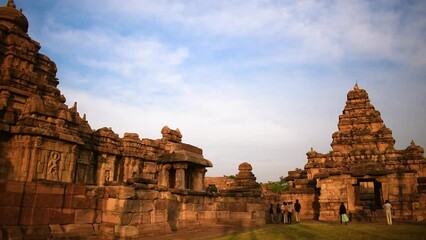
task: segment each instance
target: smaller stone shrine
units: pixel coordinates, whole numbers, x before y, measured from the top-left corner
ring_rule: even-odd
[[[291,187],[290,191],[282,195],[282,199],[291,199],[300,198],[307,207],[309,217],[321,220],[338,220],[339,205],[343,202],[351,213],[354,220],[370,220],[372,209],[380,212],[385,200],[389,200],[393,206],[395,219],[408,220],[424,220],[426,216],[426,194],[425,190],[426,168],[426,161],[423,148],[412,142],[406,149],[398,150],[394,148],[395,141],[392,135],[392,131],[384,124],[380,114],[370,102],[367,92],[356,84],[353,90],[349,91],[343,114],[339,116],[338,131],[333,134],[332,151],[325,154],[316,152],[313,148],[307,153],[308,161],[303,170],[291,171],[286,179]]]
[[[249,163],[245,162],[244,162],[239,165],[238,169],[239,171],[237,175],[236,173],[236,178],[234,183],[232,183],[228,192],[233,192],[250,193],[254,195],[258,195],[260,196],[261,191],[261,187],[259,183],[256,182],[256,178],[254,174],[252,172],[252,167]]]

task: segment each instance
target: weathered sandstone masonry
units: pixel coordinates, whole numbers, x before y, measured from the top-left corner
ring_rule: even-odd
[[[367,92],[356,84],[353,90],[349,91],[343,114],[339,116],[338,131],[332,135],[331,151],[325,154],[319,153],[312,149],[307,154],[308,161],[303,170],[291,171],[286,179],[290,184],[292,190],[282,195],[282,199],[303,199],[302,204],[308,207],[308,214],[319,220],[339,220],[339,206],[343,201],[355,220],[370,220],[371,209],[376,209],[380,213],[385,200],[390,200],[393,206],[395,219],[404,220],[414,220],[423,221],[426,217],[426,161],[423,148],[412,142],[406,149],[398,150],[394,148],[395,141],[392,135],[392,131],[386,127],[379,113],[370,102]]]
[[[215,223],[254,226],[265,224],[265,211],[259,187],[248,163],[241,164],[238,183],[223,193],[207,192],[204,186],[205,174],[212,163],[204,158],[202,149],[183,142],[181,132],[165,126],[161,131],[162,139],[141,139],[137,133],[126,133],[121,138],[109,128],[92,130],[85,115],[80,116],[76,103],[70,108],[65,103],[65,98],[57,87],[59,82],[56,76],[56,64],[40,52],[40,44],[27,36],[28,21],[21,11],[17,10],[13,1],[9,0],[5,7],[0,7],[0,239],[36,239],[80,237],[105,239],[135,237],[164,234],[189,226]]]

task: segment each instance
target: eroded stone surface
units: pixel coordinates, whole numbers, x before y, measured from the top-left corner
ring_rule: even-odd
[[[202,149],[183,142],[180,130],[163,127],[161,140],[141,138],[135,133],[125,133],[122,138],[110,128],[91,129],[85,114],[81,117],[76,104],[69,108],[58,87],[59,81],[56,77],[57,68],[54,62],[39,52],[41,45],[27,35],[28,21],[11,0],[4,7],[0,7],[0,215],[0,235],[13,239],[80,238],[90,239],[94,238],[105,239],[127,238],[148,235],[162,235],[188,226],[225,222],[224,217],[233,216],[234,224],[255,225],[264,224],[262,198],[254,199],[242,196],[236,198],[225,193],[218,195],[206,192],[204,185],[205,173],[212,163],[204,158]],[[255,177],[242,172],[240,190],[255,185]],[[234,204],[223,207],[223,197]]]

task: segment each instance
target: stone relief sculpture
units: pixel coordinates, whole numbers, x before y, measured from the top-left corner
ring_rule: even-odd
[[[60,180],[59,177],[59,167],[60,157],[60,153],[52,151],[50,155],[50,158],[48,164],[47,179],[56,181]]]
[[[105,170],[104,177],[105,182],[110,182],[111,181],[111,177],[110,170]]]

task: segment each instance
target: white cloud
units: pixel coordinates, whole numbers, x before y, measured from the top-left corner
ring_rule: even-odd
[[[108,126],[121,135],[125,132],[137,132],[141,137],[161,138],[160,129],[165,125],[182,130],[185,142],[204,148],[205,157],[213,161],[215,167],[209,173],[235,174],[239,163],[246,161],[251,162],[260,180],[273,180],[296,167],[302,167],[306,162],[305,153],[311,146],[322,152],[330,151],[331,134],[337,130],[336,124],[345,102],[345,96],[357,79],[368,92],[378,92],[373,98],[391,102],[413,121],[412,126],[424,126],[425,111],[415,109],[411,102],[425,103],[422,83],[425,75],[426,55],[425,37],[426,19],[418,17],[426,10],[406,8],[395,11],[397,3],[356,1],[177,1],[115,1],[60,1],[54,11],[49,11],[44,23],[30,28],[41,38],[36,38],[58,64],[60,87],[70,103],[78,101],[80,113],[85,113],[93,128]],[[394,133],[407,119],[396,115],[392,119]],[[385,114],[396,110],[384,104],[378,110]],[[394,67],[373,65],[383,61],[393,63]],[[71,9],[83,19],[69,17]],[[410,133],[422,132],[404,128]],[[400,92],[401,86],[410,86]]]

